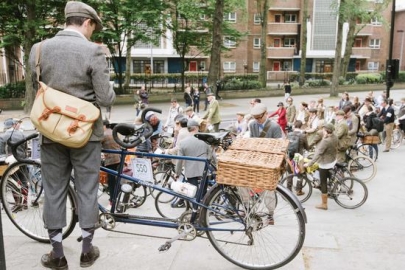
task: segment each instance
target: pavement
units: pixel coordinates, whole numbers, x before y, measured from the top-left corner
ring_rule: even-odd
[[[405,190],[404,180],[405,170],[404,161],[405,145],[384,154],[381,144],[377,165],[378,171],[376,177],[367,184],[369,194],[366,203],[358,209],[350,210],[342,208],[332,200],[328,200],[329,207],[327,211],[315,209],[315,205],[321,202],[320,193],[315,191],[309,200],[303,204],[306,210],[308,221],[306,225],[306,238],[302,249],[293,261],[280,269],[297,270],[336,270],[334,269],[357,270],[398,270],[405,269],[405,205],[403,201]],[[167,240],[148,236],[140,236],[135,234],[144,234],[162,237],[172,237],[177,234],[175,230],[138,225],[120,224],[117,229],[134,233],[130,235],[100,230],[96,232],[94,242],[101,250],[101,257],[90,269],[100,270],[125,269],[159,270],[214,269],[228,270],[240,268],[230,263],[217,253],[206,238],[198,238],[192,242],[176,241],[168,252],[160,253],[157,249]],[[49,244],[42,244],[28,238],[18,231],[2,210],[1,214],[5,248],[7,270],[34,269],[44,269],[40,263],[40,257],[51,249]],[[81,244],[75,240],[81,233],[77,225],[75,230],[69,238],[64,240],[65,254],[69,262],[69,269],[80,269],[79,262]],[[229,99],[220,101],[222,118],[229,122],[236,118],[236,112],[249,110],[249,99]],[[132,122],[136,116],[133,106],[125,105],[112,108],[111,122]],[[339,99],[317,94],[294,97],[294,104],[323,97],[326,105],[337,105]],[[276,109],[276,104],[284,98],[261,98],[269,109]],[[146,203],[138,210],[142,212],[154,211],[153,200],[147,199]],[[405,95],[405,90],[393,90],[390,96],[397,100]],[[163,115],[167,114],[169,104],[153,104],[154,107],[163,109]],[[22,115],[20,111],[3,111],[2,116]],[[363,99],[367,92],[351,93]],[[24,120],[24,125],[29,132],[29,124]]]

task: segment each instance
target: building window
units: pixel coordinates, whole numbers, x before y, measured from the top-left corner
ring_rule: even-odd
[[[205,21],[206,19],[206,15],[204,14],[199,14],[199,16],[200,20]]]
[[[280,47],[281,41],[281,39],[277,38],[275,38],[274,41],[274,47]]]
[[[368,62],[368,70],[371,71],[378,71],[379,67],[379,62]]]
[[[257,14],[254,14],[254,24],[260,24],[261,22],[261,15],[259,13],[255,13]]]
[[[224,72],[235,72],[236,70],[236,63],[234,62],[223,62],[223,68]]]
[[[370,48],[374,48],[376,49],[380,48],[380,39],[371,39],[369,45]]]
[[[297,18],[296,14],[285,14],[285,22],[288,23],[296,23],[297,19]]]
[[[275,17],[275,22],[277,23],[281,23],[281,14],[276,14]]]
[[[134,60],[133,63],[133,73],[146,73],[146,67],[149,66],[149,68],[151,63],[150,60]],[[160,73],[164,73],[164,61],[162,60],[154,60],[153,63],[153,73],[155,74]]]
[[[290,61],[284,61],[283,64],[283,71],[291,71],[292,69],[292,62]]]
[[[253,62],[253,72],[259,72],[260,70],[260,62]]]
[[[362,39],[360,38],[356,38],[354,43],[354,47],[362,47]]]
[[[256,48],[257,49],[261,47],[261,38],[253,38],[253,48]]]
[[[382,25],[382,22],[380,21],[379,20],[377,17],[373,17],[372,19],[371,17],[371,24],[376,26],[381,25]]]
[[[224,15],[224,20],[230,22],[236,23],[236,12],[230,12],[232,13],[228,13]]]
[[[236,42],[234,38],[230,37],[224,37],[224,46],[227,48],[236,48]]]
[[[284,47],[295,47],[295,39],[293,38],[284,38]]]

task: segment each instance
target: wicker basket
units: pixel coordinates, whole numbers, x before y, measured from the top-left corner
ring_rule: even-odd
[[[362,137],[361,140],[362,144],[378,144],[380,143],[380,139],[379,136],[364,136],[366,137]]]
[[[281,166],[285,160],[285,155],[268,153],[247,151],[243,150],[228,150],[218,157],[218,167],[216,179],[217,183],[231,185],[271,190],[275,190],[281,175],[282,169],[286,166]]]
[[[8,165],[0,165],[0,176],[4,176],[3,175],[5,171],[8,167]]]
[[[233,141],[229,149],[238,150],[258,151],[261,152],[277,154],[284,154],[288,147],[289,141],[282,139],[260,138],[239,138]]]
[[[106,172],[102,171],[100,171],[99,174],[99,183],[103,185],[108,185],[108,174]]]

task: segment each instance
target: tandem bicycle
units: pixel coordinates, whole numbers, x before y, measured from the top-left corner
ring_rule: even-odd
[[[206,237],[217,251],[226,259],[237,266],[248,269],[275,269],[283,266],[293,260],[302,248],[305,237],[306,214],[299,200],[285,187],[279,184],[275,190],[259,190],[255,188],[219,184],[209,185],[213,169],[210,159],[135,152],[126,150],[136,146],[152,135],[153,129],[145,119],[145,114],[150,111],[161,113],[159,109],[147,108],[142,113],[142,125],[118,124],[113,128],[113,137],[122,148],[118,150],[106,149],[102,152],[120,154],[121,161],[116,172],[101,165],[101,171],[115,176],[117,180],[111,206],[106,206],[105,196],[99,196],[99,227],[109,231],[126,232],[124,223],[173,229],[173,237],[165,239],[158,251],[167,251],[176,240],[193,240],[197,237]],[[1,189],[2,202],[7,215],[18,229],[31,238],[41,242],[49,242],[48,235],[42,221],[43,199],[44,194],[40,172],[41,164],[39,160],[21,160],[10,166],[4,174]],[[192,160],[205,163],[205,168],[195,196],[191,197],[174,191],[170,187],[154,183],[150,163],[151,158]],[[142,186],[174,198],[183,199],[191,207],[178,210],[180,215],[167,218],[153,212],[143,212],[141,208],[131,208],[119,207],[132,191],[134,186]],[[68,189],[68,197],[66,203],[67,226],[63,230],[63,238],[69,237],[77,223],[77,202],[73,176]],[[194,135],[213,147],[225,147],[227,132],[218,133],[199,133]],[[123,173],[126,156],[132,156],[134,165],[132,175]],[[12,207],[23,204],[23,210],[13,212]],[[20,181],[19,171],[25,172],[26,181]],[[268,215],[272,216],[273,222],[268,222]],[[36,134],[27,137],[26,141],[33,138]],[[14,151],[19,144],[12,144]],[[35,182],[27,179],[35,176]]]

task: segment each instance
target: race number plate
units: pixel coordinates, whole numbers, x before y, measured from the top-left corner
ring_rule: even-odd
[[[133,176],[141,180],[146,181],[153,181],[153,173],[152,169],[151,160],[150,159],[142,158],[132,158],[131,161]]]

